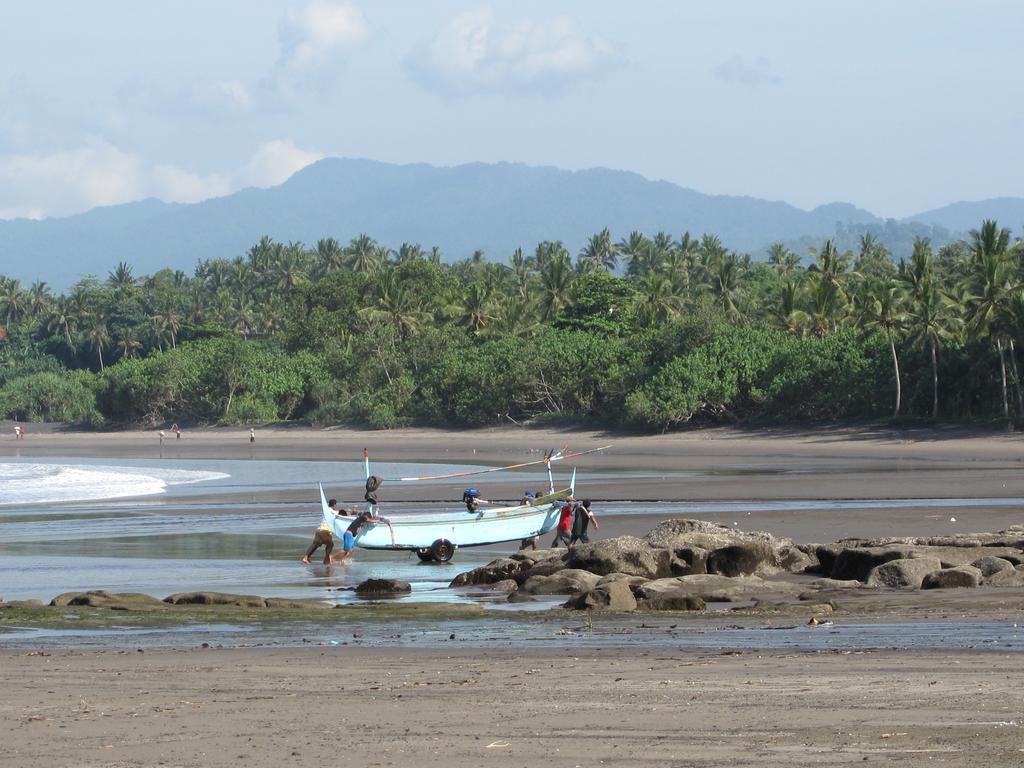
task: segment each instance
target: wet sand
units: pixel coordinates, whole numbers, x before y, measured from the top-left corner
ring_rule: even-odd
[[[709,766],[778,766],[878,764],[1019,766],[1023,758],[1021,732],[1024,717],[1018,655],[976,652],[720,653],[674,650],[534,651],[367,649],[271,649],[56,653],[51,656],[0,653],[0,723],[7,738],[0,766],[60,765],[105,766],[150,765],[275,767],[288,764],[506,766],[692,765]]]

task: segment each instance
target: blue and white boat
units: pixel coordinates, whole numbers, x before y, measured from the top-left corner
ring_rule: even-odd
[[[511,506],[480,508],[471,513],[464,509],[447,510],[436,512],[415,512],[388,514],[379,522],[366,522],[356,537],[356,545],[367,549],[416,551],[422,560],[445,562],[449,561],[457,548],[528,539],[551,531],[557,524],[562,503],[573,495],[572,487],[539,497],[534,503]],[[337,515],[329,508],[321,486],[320,492],[323,516],[339,539],[356,517],[351,515]]]
[[[356,545],[365,549],[415,551],[423,561],[448,562],[459,547],[479,546],[511,541],[521,541],[541,535],[555,529],[563,503],[574,496],[576,472],[574,467],[568,488],[555,490],[551,467],[553,462],[605,450],[608,446],[581,452],[547,452],[543,459],[519,464],[440,476],[385,478],[388,482],[406,482],[445,479],[520,468],[543,463],[547,470],[549,491],[528,504],[522,503],[509,506],[476,506],[472,509],[450,509],[434,512],[400,512],[380,517],[379,521],[364,523],[355,539]],[[323,518],[336,536],[340,538],[355,519],[355,515],[337,514],[329,506],[321,484],[320,495]],[[370,479],[369,457],[365,451],[363,456],[366,478]],[[366,509],[377,514],[369,502]]]

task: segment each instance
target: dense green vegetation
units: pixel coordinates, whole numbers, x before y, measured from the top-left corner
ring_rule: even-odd
[[[810,250],[815,263],[805,269],[798,255],[779,243],[764,264],[725,249],[717,238],[632,233],[616,242],[606,228],[574,258],[559,242],[541,242],[530,255],[517,249],[504,263],[489,263],[482,253],[450,266],[442,263],[440,252],[405,243],[395,252],[362,235],[345,246],[326,238],[313,249],[263,238],[242,258],[200,261],[193,276],[167,270],[140,279],[122,262],[103,281],[89,277],[57,297],[41,282],[27,288],[0,276],[0,418],[117,424],[314,422],[362,424],[378,429],[417,424],[477,425],[547,419],[663,430],[693,421],[873,418],[889,414],[951,419],[1021,419],[1024,409],[1016,347],[1024,329],[1024,244],[989,220],[968,238],[933,251],[927,239],[916,239],[910,259],[898,264],[871,234],[862,235],[856,252],[839,251],[832,240]]]

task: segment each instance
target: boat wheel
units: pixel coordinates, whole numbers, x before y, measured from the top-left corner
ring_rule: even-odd
[[[454,554],[455,548],[453,544],[446,539],[438,539],[431,544],[430,548],[430,552],[434,560],[441,562],[446,562],[450,561]]]
[[[422,548],[415,550],[417,557],[423,562],[433,562],[435,559],[433,554],[430,548]]]

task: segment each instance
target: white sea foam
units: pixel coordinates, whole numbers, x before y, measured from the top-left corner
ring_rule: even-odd
[[[226,478],[227,474],[216,472],[162,468],[36,463],[0,463],[0,505],[77,501],[142,496],[166,493],[168,487]]]

